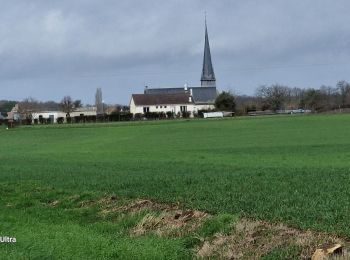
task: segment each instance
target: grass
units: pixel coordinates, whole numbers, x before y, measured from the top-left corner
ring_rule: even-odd
[[[68,200],[56,208],[42,206],[61,198],[77,194],[95,198],[107,193],[124,198],[149,198],[166,203],[179,203],[188,208],[194,208],[220,215],[230,214],[276,222],[282,222],[294,227],[331,233],[350,238],[350,159],[350,115],[319,115],[315,116],[282,116],[258,118],[241,118],[226,120],[199,120],[68,126],[26,127],[10,130],[0,129],[0,219],[0,235],[17,236],[18,244],[0,244],[0,258],[70,258],[142,258],[186,258],[191,251],[186,249],[187,238],[160,238],[152,235],[132,238],[124,234],[128,221],[100,219],[94,208],[75,209]],[[224,218],[217,223],[209,224],[208,231],[219,229]],[[294,250],[280,249],[270,255],[288,252]]]

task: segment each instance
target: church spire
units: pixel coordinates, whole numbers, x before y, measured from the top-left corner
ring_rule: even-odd
[[[201,80],[201,86],[204,87],[216,87],[216,80],[213,68],[211,57],[209,41],[206,18],[205,16],[205,42],[204,49],[203,66]]]

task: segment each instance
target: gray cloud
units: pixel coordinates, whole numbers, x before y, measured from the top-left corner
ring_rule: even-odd
[[[102,87],[106,101],[113,103],[127,103],[131,92],[141,92],[145,84],[152,86],[180,86],[187,82],[191,85],[199,85],[203,48],[204,28],[203,13],[207,10],[209,31],[214,65],[219,87],[223,89],[231,89],[238,93],[252,93],[258,85],[278,82],[301,87],[318,86],[322,84],[335,84],[337,80],[348,79],[350,66],[347,62],[350,53],[350,17],[347,12],[350,7],[350,2],[343,0],[297,0],[293,1],[273,0],[200,1],[120,0],[116,1],[108,0],[100,1],[74,0],[48,1],[44,0],[26,1],[4,1],[0,13],[0,98],[22,99],[28,96],[32,96],[42,99],[60,100],[63,95],[69,94],[76,98],[81,98],[86,102],[92,103],[96,87]]]

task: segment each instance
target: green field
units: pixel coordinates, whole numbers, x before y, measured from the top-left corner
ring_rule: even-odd
[[[116,196],[119,204],[124,204],[133,199],[149,199],[166,204],[179,203],[180,207],[201,210],[216,216],[221,215],[280,223],[302,230],[311,229],[350,239],[350,115],[317,115],[313,116],[284,116],[214,120],[162,121],[90,125],[18,127],[10,130],[0,129],[0,236],[15,236],[19,242],[12,244],[0,244],[0,258],[25,259],[80,258],[84,259],[121,258],[159,259],[192,258],[193,246],[198,244],[191,235],[162,237],[152,234],[134,237],[129,235],[129,230],[148,213],[143,211],[130,215],[118,212],[105,217],[98,213],[102,205],[91,203],[91,207],[81,207],[81,202],[97,200],[111,194]],[[218,225],[212,233],[224,229]],[[197,232],[205,234],[205,226]],[[271,256],[281,254],[274,251]]]

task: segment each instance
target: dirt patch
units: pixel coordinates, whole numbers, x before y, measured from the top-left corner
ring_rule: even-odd
[[[164,204],[155,202],[151,200],[139,199],[137,199],[132,201],[128,201],[122,205],[118,205],[118,201],[116,197],[105,197],[96,202],[100,205],[101,209],[102,207],[101,214],[104,215],[115,212],[134,213],[136,213],[144,210],[155,211],[168,211],[175,210],[179,208],[177,205]]]
[[[202,224],[204,219],[208,218],[208,214],[200,211],[192,210],[181,210],[177,209],[163,212],[160,215],[148,214],[131,230],[131,234],[135,236],[139,236],[148,233],[154,233],[160,236],[181,236],[195,230]]]
[[[303,259],[309,259],[317,248],[321,245],[327,243],[339,243],[343,244],[346,242],[338,238],[322,233],[317,233],[309,231],[302,231],[285,226],[281,224],[272,224],[265,222],[245,219],[241,219],[234,224],[234,225],[229,235],[217,234],[212,238],[206,239],[202,246],[198,247],[196,254],[199,257],[209,257],[231,259],[258,259],[262,256],[267,254],[274,249],[285,246],[296,246],[301,249],[300,258]]]
[[[151,200],[139,199],[126,203],[123,205],[118,205],[117,198],[107,196],[96,202],[101,208],[100,214],[104,216],[115,213],[120,212],[127,214],[133,214],[148,210],[148,212],[136,226],[130,231],[130,235],[135,236],[140,236],[149,233],[153,233],[162,236],[181,236],[199,227],[208,214],[204,212],[195,210],[184,210],[175,204],[170,204],[158,203]]]
[[[178,206],[169,204],[163,204],[155,202],[150,200],[138,199],[128,204],[123,206],[118,209],[119,210],[126,212],[136,212],[147,209],[150,210],[157,210],[168,211],[176,209],[178,209]]]
[[[229,230],[225,230],[225,234],[221,233],[216,233],[207,237],[198,235],[203,224],[207,220],[216,217],[203,211],[182,209],[178,204],[170,204],[160,203],[146,199],[124,200],[113,195],[109,196],[105,196],[98,200],[89,200],[81,202],[81,206],[85,207],[90,206],[99,206],[101,216],[105,216],[116,213],[123,213],[123,215],[143,213],[141,214],[146,214],[142,219],[129,230],[130,236],[140,236],[152,234],[164,237],[175,237],[194,236],[200,240],[200,245],[193,249],[194,253],[197,258],[242,259],[258,259],[277,249],[290,247],[297,248],[301,259],[310,259],[316,249],[322,248],[322,245],[339,243],[345,245],[346,241],[337,237],[324,233],[319,233],[308,230],[300,230],[281,224],[276,224],[243,218],[233,220],[229,226]]]

